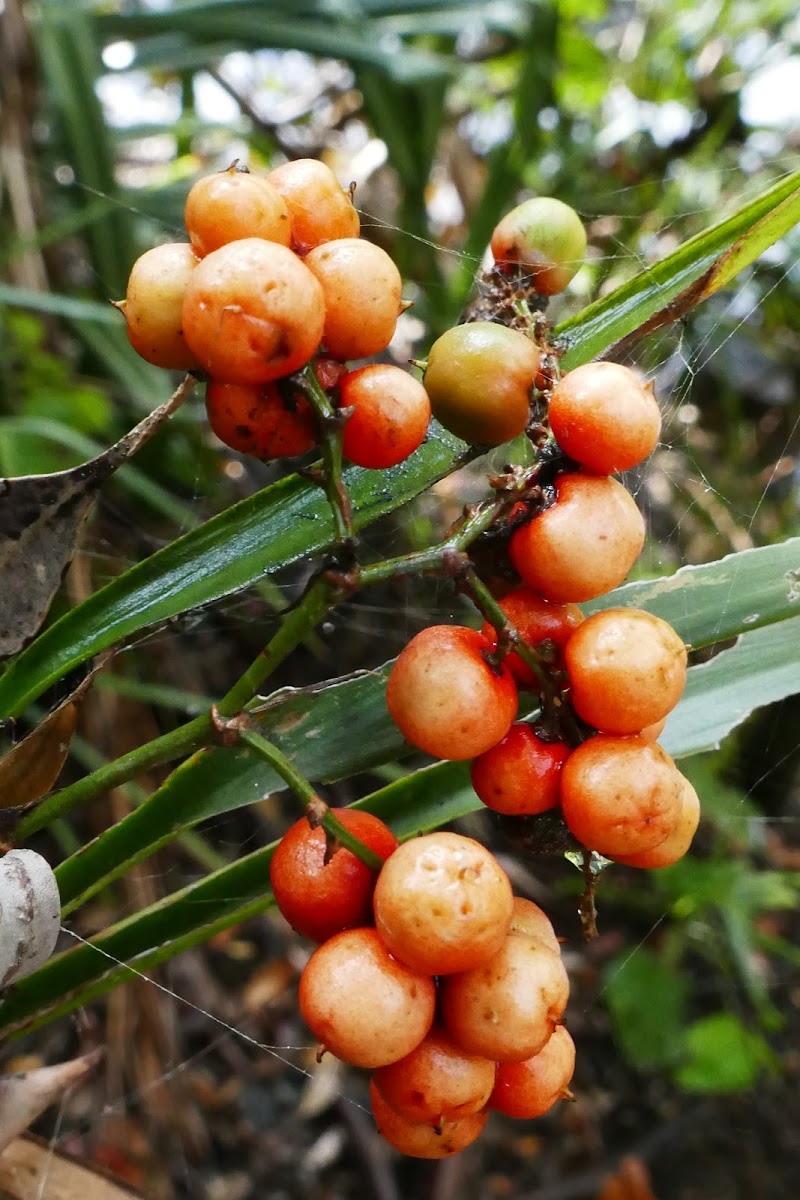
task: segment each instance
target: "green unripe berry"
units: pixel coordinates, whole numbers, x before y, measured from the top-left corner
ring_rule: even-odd
[[[434,415],[446,429],[469,443],[500,445],[523,432],[529,420],[530,391],[539,368],[540,354],[534,343],[521,332],[485,320],[452,327],[436,341],[430,351],[424,381]]]
[[[586,231],[576,211],[556,198],[538,197],[527,200],[507,214],[497,225],[491,238],[491,249],[496,262],[500,268],[518,267],[533,276],[535,289],[542,295],[553,295],[563,290],[581,266],[587,245]]]

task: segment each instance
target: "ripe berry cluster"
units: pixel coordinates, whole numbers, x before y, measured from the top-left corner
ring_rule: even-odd
[[[305,394],[292,375],[314,359],[320,387],[333,392],[336,405],[350,414],[343,432],[343,454],[356,465],[381,469],[405,460],[422,442],[431,416],[425,387],[405,370],[378,362],[350,370],[344,363],[372,357],[388,347],[403,305],[399,271],[383,249],[359,237],[359,218],[350,193],[342,190],[330,169],[314,159],[289,162],[264,176],[234,168],[199,179],[187,196],[185,220],[190,242],[158,245],[141,256],[132,269],[123,308],[130,342],[141,356],[158,366],[206,373],[208,422],[220,440],[235,450],[265,459],[304,454],[316,444],[319,430]]]
[[[508,877],[490,851],[474,840],[447,831],[423,836],[400,845],[385,824],[366,813],[346,808],[336,813],[345,825],[385,861],[376,878],[349,850],[340,847],[329,857],[324,832],[303,818],[286,833],[272,858],[271,880],[277,904],[294,929],[322,943],[310,958],[300,979],[299,1000],[302,1016],[325,1050],[354,1065],[372,1070],[370,1093],[374,1118],[385,1139],[404,1154],[439,1159],[462,1150],[479,1135],[492,1108],[521,1119],[540,1116],[565,1094],[574,1069],[575,1047],[561,1021],[570,991],[557,940],[547,916],[532,902],[513,896]]]
[[[563,375],[554,385],[544,376],[539,348],[524,332],[487,321],[475,321],[450,330],[433,345],[424,378],[435,416],[454,432],[473,441],[497,445],[529,428],[532,389],[546,402],[551,444],[559,464],[547,506],[540,488],[533,516],[522,502],[511,511],[507,555],[521,582],[498,601],[509,628],[528,650],[522,658],[488,621],[480,632],[464,627],[434,626],[421,631],[400,654],[388,681],[386,705],[406,740],[440,759],[472,759],[472,782],[481,801],[502,814],[530,817],[558,807],[571,834],[586,848],[632,866],[661,868],[678,860],[689,847],[700,817],[697,794],[656,740],[685,687],[687,654],[681,639],[664,620],[634,608],[605,610],[585,620],[576,602],[597,598],[622,583],[642,549],[645,524],[632,496],[612,475],[638,465],[657,445],[662,420],[653,391],[626,367],[606,362],[587,364]],[[542,283],[542,212],[565,232],[559,248],[578,249],[577,216],[556,201],[532,200],[501,221],[492,240],[498,271],[527,271],[540,292],[551,293],[569,277],[551,239]],[[519,688],[538,695],[539,715],[533,723],[516,722]],[[547,426],[538,422],[539,445]]]

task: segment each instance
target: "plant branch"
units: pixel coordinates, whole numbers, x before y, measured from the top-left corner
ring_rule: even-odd
[[[344,426],[351,410],[336,410],[319,381],[313,364],[309,364],[292,378],[313,409],[318,423],[323,461],[323,468],[312,471],[311,477],[322,486],[332,511],[336,541],[340,548],[352,556],[354,539],[351,502],[343,481],[342,470],[342,439]]]

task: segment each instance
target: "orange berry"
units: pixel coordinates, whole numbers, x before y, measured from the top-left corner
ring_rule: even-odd
[[[509,591],[499,602],[500,607],[525,643],[540,653],[546,649],[540,644],[545,641],[553,643],[548,663],[553,670],[563,666],[563,656],[561,652],[574,631],[583,620],[583,615],[577,605],[551,603],[529,588],[522,586]],[[516,653],[510,652],[503,661],[520,685],[538,691],[538,682],[532,671]],[[497,644],[497,630],[487,621],[480,632],[494,649]]]
[[[392,365],[374,364],[349,372],[340,381],[340,406],[355,408],[343,430],[343,452],[352,463],[367,468],[386,468],[402,462],[419,447],[424,439],[430,419],[430,404],[424,386],[406,371]]]
[[[556,482],[557,502],[514,532],[509,542],[508,551],[513,564],[525,583],[551,601],[570,602],[588,600],[608,592],[623,582],[639,554],[644,542],[644,521],[633,499],[623,486],[613,478],[567,473],[559,476]]]
[[[499,1061],[522,1061],[539,1052],[548,1040],[565,1009],[569,991],[568,979],[560,955],[548,945],[521,934],[510,933],[497,954],[484,965],[462,973],[449,976],[443,981],[440,994],[441,1011],[447,1029],[456,1043],[468,1052]]]
[[[434,415],[447,430],[471,444],[499,445],[521,434],[528,425],[531,389],[539,367],[540,355],[534,343],[520,332],[492,322],[469,322],[452,328],[438,338],[429,352],[424,380]]]
[[[480,754],[505,736],[517,712],[518,696],[512,676],[502,664],[495,670],[483,657],[489,646],[477,631],[459,626],[431,626],[418,633],[401,653],[392,668],[387,685],[386,700],[390,714],[405,738],[415,746],[439,758],[468,759]]]
[[[541,942],[560,954],[562,949],[551,922],[544,911],[533,902],[524,897],[514,897],[511,925],[509,932],[514,933],[521,933]]]
[[[375,1070],[372,1081],[387,1104],[408,1121],[438,1125],[445,1120],[451,1121],[480,1112],[485,1108],[495,1083],[496,1065],[492,1060],[469,1054],[459,1048],[444,1030],[434,1027],[416,1049],[400,1061]]]
[[[667,718],[665,717],[660,720],[650,724],[638,731],[638,736],[644,740],[650,742],[656,742],[665,728]]]
[[[630,608],[606,609],[592,615],[575,631],[566,646],[564,655],[571,686],[570,698],[574,709],[582,719],[602,732],[621,735],[636,733],[662,719],[675,707],[686,685],[687,648],[670,624],[646,611]]]
[[[321,287],[300,260],[286,247],[257,238],[248,238],[225,244],[202,259],[193,272],[186,289],[183,306],[183,324],[187,342],[205,369],[215,378],[238,383],[261,383],[274,380],[303,366],[313,356],[321,339],[324,321],[324,302]]]
[[[359,217],[349,193],[341,188],[334,174],[327,165],[317,160],[305,158],[288,162],[270,172],[268,180],[285,201],[291,218],[293,248],[302,255],[322,243],[345,238],[357,238],[359,234]]]
[[[339,846],[329,859],[325,832],[321,827],[313,828],[304,816],[287,830],[275,850],[270,863],[270,880],[276,904],[285,918],[296,931],[313,940],[322,942],[345,929],[368,925],[372,916],[372,898],[377,875],[348,849]],[[346,808],[332,810],[346,829],[386,860],[398,846],[397,838],[381,820],[369,813],[355,809]]]
[[[435,987],[432,979],[411,970],[392,956],[374,928],[358,928],[339,932],[319,946],[307,963],[299,982],[299,1007],[304,1020],[316,1038],[334,1055],[356,1066],[371,1068],[384,1066],[406,1056],[419,1044],[431,1028],[435,1007]]]
[[[475,840],[453,833],[440,831],[405,842],[387,860],[378,877],[373,900],[375,926],[391,953],[415,971],[438,976],[465,970],[488,960],[501,946],[510,926],[513,898],[508,877],[490,851]]]
[[[688,852],[698,826],[700,817],[700,803],[695,789],[685,777],[681,776],[681,809],[676,825],[664,841],[652,849],[623,857],[615,856],[615,861],[634,867],[652,869],[667,867],[678,861]]]
[[[188,283],[199,262],[191,247],[183,242],[157,245],[143,254],[134,263],[129,277],[125,301],[119,305],[125,316],[129,341],[140,356],[154,365],[177,370],[196,370],[201,365],[184,337],[183,322],[183,302]]]
[[[564,818],[571,832],[584,846],[612,859],[651,850],[667,839],[675,828],[681,811],[682,778],[673,761],[660,746],[635,736],[622,738],[599,734],[573,750],[562,771],[561,801]]]
[[[373,1116],[379,1130],[387,1142],[400,1152],[408,1156],[426,1159],[441,1159],[460,1152],[477,1139],[486,1124],[488,1114],[486,1110],[454,1120],[446,1120],[438,1127],[426,1122],[413,1122],[400,1115],[384,1100],[373,1079],[370,1083],[370,1099]]]
[[[290,407],[275,384],[239,384],[213,380],[208,383],[206,391],[206,409],[211,428],[220,440],[234,450],[265,460],[304,454],[316,444],[317,436],[314,415],[307,401],[299,392],[294,394]]]
[[[661,428],[661,413],[651,385],[643,385],[633,371],[616,363],[596,362],[587,364],[565,374],[552,392],[549,407],[549,420],[554,437],[567,455],[592,472],[603,475],[627,470],[637,465],[650,455],[657,444]]]
[[[557,806],[559,801],[559,787],[561,770],[571,750],[563,741],[547,742],[540,739],[528,724],[513,724],[504,739],[473,760],[471,771],[471,780],[476,793],[485,805],[496,812],[514,816],[535,815]]]
[[[365,358],[378,353],[387,347],[394,334],[398,315],[402,311],[401,278],[396,266],[386,252],[372,243],[354,238],[345,238],[327,242],[311,251],[303,261],[321,285],[326,311],[323,340],[330,355],[335,359],[348,360]]]
[[[576,1053],[574,1042],[564,1026],[559,1024],[540,1052],[520,1063],[499,1063],[495,1086],[490,1099],[490,1107],[513,1118],[528,1120],[544,1115],[566,1093],[574,1071]]]
[[[531,275],[537,291],[543,295],[553,295],[564,289],[582,264],[587,244],[586,232],[576,212],[562,201],[547,197],[537,197],[525,201],[503,217],[494,230],[491,240],[492,252],[499,269],[517,268]]]
[[[291,226],[288,208],[276,190],[265,178],[232,167],[224,171],[201,178],[190,188],[185,205],[185,222],[195,254],[202,257],[228,243],[242,239],[259,238],[289,247],[291,235]]]

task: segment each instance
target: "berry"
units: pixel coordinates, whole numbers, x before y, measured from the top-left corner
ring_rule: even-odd
[[[562,767],[571,750],[563,741],[547,742],[540,739],[528,724],[513,724],[507,735],[499,742],[474,760],[471,769],[472,784],[478,796],[486,806],[497,812],[513,816],[534,815],[558,806],[560,774]]]
[[[560,475],[555,484],[557,502],[514,532],[509,542],[508,551],[513,564],[525,583],[549,600],[563,603],[593,599],[611,590],[623,582],[640,552],[644,541],[644,521],[633,499],[623,486],[612,478],[568,473]]]
[[[660,746],[635,736],[622,738],[598,734],[575,749],[562,770],[561,801],[564,818],[571,832],[584,846],[610,858],[632,855],[651,850],[666,840],[675,829],[681,812],[682,778],[673,761]]]
[[[440,336],[430,350],[424,380],[434,415],[446,429],[469,443],[499,445],[521,434],[528,425],[531,389],[539,367],[540,355],[534,343],[522,333],[491,322],[482,321],[456,326]]]
[[[514,897],[511,925],[509,932],[523,934],[542,942],[557,953],[561,953],[560,944],[552,925],[545,912],[533,902],[525,898],[519,897]]]
[[[509,879],[492,854],[481,843],[451,832],[437,832],[405,842],[386,862],[378,877],[373,902],[376,929],[393,955],[418,972],[437,976],[465,970],[489,960],[502,945],[510,924],[513,900]]]
[[[276,190],[265,178],[233,168],[201,178],[190,188],[185,205],[185,222],[195,254],[202,257],[228,243],[245,238],[260,238],[288,247],[291,239],[291,225],[288,208]]]
[[[284,917],[296,931],[313,940],[322,942],[345,929],[367,925],[371,920],[375,873],[347,849],[339,846],[329,859],[325,831],[320,827],[313,829],[306,818],[301,818],[289,828],[277,846],[270,863],[270,880],[276,903]],[[398,841],[389,828],[375,816],[361,810],[345,808],[332,811],[346,828],[385,860],[398,847]]]
[[[583,619],[583,615],[577,605],[551,603],[529,588],[522,586],[509,591],[499,602],[500,607],[525,643],[542,655],[547,654],[548,665],[556,671],[563,666],[562,649]],[[538,690],[538,682],[532,671],[516,653],[510,652],[503,661],[520,685],[534,690]],[[497,630],[487,621],[480,632],[494,649],[497,643]],[[551,647],[542,646],[543,642],[553,643]]]
[[[477,1113],[485,1108],[495,1083],[496,1065],[492,1060],[466,1053],[457,1046],[444,1030],[434,1027],[418,1047],[403,1059],[374,1071],[373,1082],[387,1104],[408,1121],[439,1125],[445,1120],[454,1120]]]
[[[344,427],[343,452],[351,462],[366,468],[386,468],[402,462],[421,445],[428,427],[431,411],[427,394],[422,384],[406,371],[392,365],[374,364],[349,372],[340,381],[340,407],[353,407],[354,411]]]
[[[326,311],[323,340],[332,358],[344,360],[361,359],[378,353],[386,348],[394,335],[398,315],[402,310],[401,277],[391,258],[378,246],[354,237],[327,242],[311,251],[303,261],[322,286]]]
[[[349,193],[341,188],[334,174],[324,163],[311,159],[301,159],[288,162],[270,172],[267,180],[285,201],[291,218],[292,246],[301,255],[319,245],[332,240],[358,237],[360,224],[358,215]]]
[[[235,383],[260,383],[274,380],[301,367],[312,357],[321,339],[324,322],[324,301],[320,285],[299,259],[285,247],[257,238],[248,238],[226,244],[203,258],[192,273],[184,296],[183,321],[186,340],[205,369],[216,378]]]
[[[125,316],[129,341],[140,356],[154,365],[177,370],[196,370],[200,364],[184,337],[183,324],[183,300],[188,283],[199,262],[190,246],[184,243],[171,243],[156,246],[142,254],[133,265],[127,285],[126,299],[119,305]]]
[[[681,776],[682,781],[680,814],[674,828],[667,838],[653,849],[626,856],[616,856],[616,861],[632,867],[653,869],[670,866],[681,859],[688,851],[699,823],[700,815],[700,803],[695,789],[685,777]]]
[[[489,1102],[491,1108],[517,1119],[533,1119],[543,1115],[566,1093],[574,1071],[575,1061],[575,1045],[564,1025],[558,1025],[540,1052],[523,1062],[499,1064],[495,1086]]]
[[[591,615],[573,634],[566,646],[564,655],[571,686],[571,703],[582,719],[602,732],[621,735],[635,733],[661,720],[675,707],[685,687],[687,656],[686,647],[672,627],[665,621],[645,611],[629,608],[616,608]]]
[[[499,269],[519,269],[531,275],[536,289],[542,295],[553,295],[564,289],[582,264],[587,244],[586,232],[576,212],[566,204],[554,198],[539,197],[526,200],[503,217],[494,230],[491,240],[491,250]]]
[[[644,740],[649,742],[653,742],[657,741],[663,731],[666,724],[666,716],[660,720],[646,726],[638,732],[638,736]]]
[[[562,1016],[568,999],[569,983],[560,955],[544,943],[518,933],[508,935],[498,953],[484,965],[463,973],[449,976],[443,981],[440,997],[442,1015],[448,1031],[456,1043],[468,1052],[499,1061],[522,1061],[540,1052]]]
[[[370,1083],[370,1099],[373,1116],[380,1133],[395,1149],[408,1156],[426,1159],[438,1159],[448,1157],[463,1150],[478,1138],[486,1123],[488,1115],[487,1110],[451,1121],[446,1120],[436,1127],[426,1122],[413,1122],[400,1115],[384,1100],[373,1079]]]
[[[299,983],[299,1007],[304,1020],[314,1035],[328,1051],[355,1066],[374,1068],[387,1065],[406,1056],[419,1044],[431,1028],[435,1006],[435,987],[432,979],[411,970],[391,956],[374,928],[357,928],[338,933],[318,947],[306,965]]]
[[[456,760],[473,758],[503,738],[517,713],[518,695],[512,676],[502,664],[497,668],[490,667],[484,656],[490,648],[477,631],[459,626],[431,626],[418,633],[401,653],[392,668],[387,687],[386,700],[390,714],[405,738],[415,746],[436,757]]]
[[[206,395],[207,416],[212,430],[221,441],[234,450],[265,460],[304,454],[316,444],[316,427],[312,410],[306,399],[298,393],[293,394],[290,408],[274,383],[260,385],[228,383],[212,379],[207,386]]]
[[[587,364],[565,374],[553,390],[549,405],[549,418],[552,431],[561,448],[574,460],[592,472],[604,475],[627,470],[637,465],[650,455],[657,444],[661,428],[661,413],[651,385],[643,385],[633,371],[615,363],[598,362]]]

